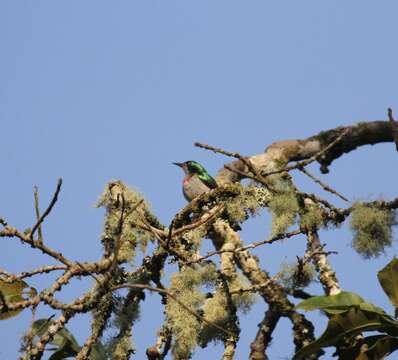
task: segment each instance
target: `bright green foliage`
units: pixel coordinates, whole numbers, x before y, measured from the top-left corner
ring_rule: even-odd
[[[281,270],[280,271],[282,275],[281,280],[282,284],[288,289],[294,290],[295,289],[304,288],[308,286],[314,280],[316,276],[316,272],[314,267],[311,263],[305,262],[301,267],[297,262],[291,263],[283,262],[281,266]]]
[[[359,295],[349,292],[343,292],[332,296],[316,296],[301,302],[296,308],[308,311],[319,309],[325,311],[329,317],[329,321],[326,330],[318,339],[299,350],[292,359],[294,360],[305,359],[311,354],[318,352],[322,348],[332,346],[337,346],[342,339],[352,339],[357,335],[369,331],[376,331],[381,334],[364,337],[359,345],[366,343],[367,347],[360,346],[349,349],[350,353],[339,353],[340,358],[358,360],[379,360],[390,354],[398,349],[398,322],[390,316],[382,309],[370,303],[365,302]],[[378,274],[379,280],[389,297],[395,290],[391,288],[396,286],[396,277],[392,271],[398,262],[395,258],[384,268]]]
[[[293,358],[293,360],[306,359],[311,354],[318,351],[322,348],[336,345],[345,337],[354,337],[357,335],[367,331],[379,331],[395,337],[398,335],[398,322],[392,318],[385,314],[383,315],[378,312],[364,310],[351,306],[352,307],[347,307],[345,311],[332,315],[329,320],[327,328],[320,338],[299,350]],[[381,358],[374,358],[375,360]]]
[[[302,309],[306,311],[310,311],[318,309],[322,310],[328,313],[333,314],[343,312],[347,310],[351,306],[365,310],[370,310],[376,312],[380,312],[381,314],[385,314],[383,310],[371,304],[364,301],[360,296],[355,293],[344,291],[338,294],[329,296],[314,296],[299,303],[296,307],[298,309]]]
[[[389,316],[380,308],[370,303],[365,302],[361,297],[354,293],[348,292],[341,292],[340,294],[329,296],[317,296],[303,301],[295,307],[309,311],[319,309],[329,313],[329,320],[326,331],[315,341],[304,347],[297,352],[293,359],[295,360],[307,358],[309,355],[318,351],[322,348],[336,345],[345,337],[353,337],[367,331],[379,331],[394,336],[398,335],[398,323],[393,318]],[[349,358],[356,359],[356,356]],[[376,360],[378,358],[368,358]]]
[[[289,227],[293,225],[296,219],[297,215],[299,211],[299,205],[297,199],[295,195],[292,191],[288,191],[281,194],[276,194],[268,204],[269,209],[271,213],[272,217],[271,236],[273,236],[284,233]]]
[[[118,256],[119,260],[129,261],[133,260],[137,244],[139,244],[142,251],[145,252],[148,241],[152,239],[152,234],[137,227],[136,225],[143,216],[142,214],[149,212],[149,206],[145,200],[136,208],[137,205],[143,198],[141,194],[135,190],[128,187],[120,181],[114,181],[107,184],[103,193],[97,203],[97,207],[106,207],[106,214],[104,228],[102,236],[102,241],[106,249],[113,249],[119,245]],[[121,220],[123,214],[123,222]]]
[[[213,265],[206,264],[202,266],[189,267],[182,269],[180,273],[173,275],[171,279],[171,285],[169,291],[179,298],[178,299],[192,310],[199,310],[205,300],[205,296],[200,290],[201,286],[212,283],[216,280],[218,275]],[[169,325],[172,329],[174,341],[172,351],[174,359],[188,359],[197,344],[197,338],[201,325],[199,320],[194,315],[183,308],[175,301],[169,298],[166,307],[166,313]]]
[[[22,312],[23,308],[17,310],[11,311],[7,309],[7,305],[12,305],[10,304],[26,300],[27,298],[35,296],[37,293],[36,289],[32,288],[25,282],[21,280],[16,280],[12,282],[7,282],[0,279],[0,295],[1,293],[0,302],[0,320],[4,320],[15,316]],[[31,289],[28,291],[24,290],[26,289]],[[5,304],[2,303],[4,300]]]
[[[393,210],[376,208],[357,203],[352,212],[350,226],[354,233],[354,237],[352,242],[352,246],[362,257],[367,258],[376,257],[384,253],[384,249],[392,245],[392,226],[396,224],[395,213]]]

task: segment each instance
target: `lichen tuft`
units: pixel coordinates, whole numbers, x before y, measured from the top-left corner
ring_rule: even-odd
[[[350,227],[354,234],[352,242],[352,246],[356,252],[366,259],[379,256],[384,253],[386,247],[392,246],[392,226],[397,224],[395,211],[388,209],[382,209],[365,205],[357,202],[354,206],[351,216]]]
[[[184,268],[178,273],[172,276],[171,281],[170,292],[177,296],[180,301],[194,311],[198,311],[205,301],[205,294],[200,291],[200,287],[215,281],[217,277],[217,273],[215,267],[210,264],[205,264],[192,267]],[[185,309],[179,304],[171,299],[169,299],[166,308],[167,321],[173,333],[174,342],[172,346],[172,352],[175,359],[189,359],[192,353],[197,344],[197,339],[201,324],[197,317]]]
[[[296,195],[292,191],[288,191],[281,194],[276,194],[268,204],[269,209],[272,217],[271,236],[276,236],[276,235],[284,233],[289,227],[293,225],[296,219],[297,215],[299,211],[299,206]]]
[[[130,188],[120,181],[111,181],[106,186],[96,205],[98,207],[105,207],[106,211],[104,227],[101,239],[107,253],[113,252],[119,245],[118,254],[118,259],[124,261],[132,261],[135,255],[135,249],[139,244],[141,251],[145,252],[148,242],[153,240],[152,234],[137,227],[136,225],[140,220],[140,216],[149,214],[149,206],[142,196],[137,190]]]
[[[307,287],[311,282],[315,280],[316,276],[316,271],[314,267],[311,263],[306,262],[300,266],[297,262],[291,263],[283,262],[281,265],[280,275],[281,273],[280,281],[283,285],[285,287],[290,290],[301,289]]]

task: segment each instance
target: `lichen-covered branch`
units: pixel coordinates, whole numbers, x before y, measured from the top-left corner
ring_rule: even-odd
[[[317,231],[311,230],[307,232],[307,238],[308,240],[307,245],[308,251],[315,253],[311,256],[314,265],[319,275],[319,280],[327,296],[328,295],[335,295],[341,292],[341,288],[338,281],[335,273],[329,263],[326,254],[317,251],[323,248],[322,247]]]
[[[272,334],[276,327],[278,322],[282,315],[280,311],[273,305],[271,304],[269,308],[265,313],[263,320],[258,324],[259,329],[254,340],[250,346],[251,351],[249,356],[249,360],[268,360],[268,356],[266,354],[266,350],[272,340]]]
[[[88,359],[100,349],[114,360],[129,359],[135,350],[133,345],[134,327],[147,290],[159,294],[165,316],[165,320],[152,346],[147,345],[147,360],[162,360],[170,353],[175,360],[192,358],[197,346],[206,347],[212,342],[221,341],[224,345],[223,360],[234,360],[239,337],[243,333],[239,322],[240,310],[248,310],[255,300],[254,294],[259,294],[266,304],[266,310],[250,347],[250,360],[267,360],[267,351],[281,318],[285,317],[292,323],[294,349],[300,349],[314,340],[314,327],[307,318],[296,310],[290,296],[303,299],[312,296],[304,290],[316,273],[326,295],[340,294],[341,288],[327,256],[334,252],[325,252],[318,235],[319,230],[345,222],[348,217],[354,234],[352,247],[365,258],[379,256],[392,242],[392,227],[397,224],[398,199],[361,202],[340,208],[318,195],[304,192],[295,184],[291,171],[297,170],[302,172],[325,190],[347,201],[345,196],[309,172],[305,167],[316,160],[325,174],[333,161],[361,146],[396,141],[398,125],[389,110],[389,121],[376,121],[331,129],[305,139],[279,141],[268,146],[262,154],[247,156],[202,144],[196,146],[237,159],[221,168],[217,177],[218,186],[198,196],[173,216],[168,227],[164,226],[152,212],[142,194],[117,179],[106,185],[97,205],[105,209],[105,219],[100,241],[104,252],[97,261],[81,262],[71,259],[44,241],[42,229],[58,200],[62,183],[61,179],[46,209],[40,214],[37,189],[35,192],[35,223],[31,229],[21,231],[0,217],[0,237],[17,240],[50,258],[55,264],[46,264],[34,269],[21,268],[15,273],[0,269],[0,320],[15,316],[24,309],[35,309],[40,305],[60,314],[57,320],[41,319],[47,325],[40,333],[32,322],[22,360],[39,360],[50,345],[57,346],[59,337],[65,336],[67,321],[80,314],[91,312],[93,317],[90,331],[83,346],[76,344],[66,350],[59,346],[55,358],[60,358],[61,354],[81,360]],[[272,276],[260,264],[260,260],[249,250],[291,238],[307,242],[306,254],[297,255],[297,262]],[[241,225],[266,207],[271,215],[270,236],[264,240],[244,244],[239,234]],[[89,276],[94,279],[93,284],[81,295],[68,302],[61,301],[64,290],[73,279]],[[55,279],[38,290],[26,283],[32,279],[54,271],[63,272]],[[201,251],[204,239],[211,239],[213,248],[206,253]],[[139,251],[143,253],[141,266],[134,262]],[[177,271],[171,274],[169,264],[176,264]],[[239,183],[243,179],[253,180],[249,185]],[[322,355],[320,351],[307,359],[315,359]],[[352,342],[348,341],[345,345],[350,349]],[[151,253],[146,254],[149,242]],[[113,335],[106,333],[111,327]]]
[[[352,126],[335,128],[321,132],[306,139],[278,141],[268,146],[263,154],[254,155],[249,157],[251,164],[257,168],[260,172],[266,173],[282,169],[291,161],[298,161],[312,158],[322,152],[322,150],[332,143],[347,130],[350,130],[333,147],[316,159],[321,165],[321,171],[326,174],[330,164],[341,156],[352,151],[361,146],[368,145],[372,145],[385,142],[393,142],[393,134],[391,130],[391,124],[387,121],[362,122]],[[221,184],[240,181],[242,177],[224,167],[220,169],[217,178],[217,182]],[[247,172],[247,167],[242,161],[238,160],[227,165],[244,173]]]
[[[312,325],[305,317],[294,310],[294,306],[287,298],[286,294],[280,285],[271,281],[267,287],[261,287],[260,294],[268,305],[272,305],[280,311],[281,315],[289,318],[293,322],[294,341],[297,350],[314,340],[314,330]],[[260,285],[270,280],[268,273],[260,268],[256,259],[246,250],[234,253],[236,262],[238,266],[247,277],[252,285]],[[222,239],[228,239],[228,243],[233,243],[237,247],[241,246],[241,241],[239,235],[225,222],[219,221],[215,227],[215,234]]]

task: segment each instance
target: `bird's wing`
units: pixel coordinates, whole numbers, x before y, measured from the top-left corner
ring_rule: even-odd
[[[212,177],[208,174],[201,174],[200,176],[199,174],[199,179],[209,187],[209,188],[213,189],[217,187],[218,187],[217,183],[213,177]]]

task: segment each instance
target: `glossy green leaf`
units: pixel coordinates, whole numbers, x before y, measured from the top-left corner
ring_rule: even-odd
[[[355,336],[365,331],[377,331],[386,332],[391,335],[398,335],[398,322],[386,315],[371,311],[362,310],[353,306],[347,311],[340,314],[332,315],[328,323],[327,328],[320,338],[299,350],[295,355],[293,359],[295,360],[302,359],[319,350],[324,347],[327,347],[335,345],[345,336]]]
[[[390,263],[385,266],[382,270],[378,272],[378,279],[383,289],[389,298],[390,302],[392,303],[395,308],[398,308],[398,259],[394,258]]]
[[[305,300],[296,305],[296,309],[301,309],[306,311],[317,310],[315,309],[325,310],[329,309],[331,310],[336,309],[334,310],[342,309],[347,310],[347,307],[358,305],[364,301],[360,296],[354,293],[350,292],[342,292],[336,295],[326,296],[315,296]]]
[[[16,280],[10,283],[0,279],[0,320],[4,320],[15,316],[24,310],[22,309],[11,311],[7,309],[7,305],[18,302],[23,301],[37,294],[37,291],[33,288],[29,287],[27,283],[21,280]],[[29,288],[29,291],[24,290]]]
[[[312,297],[308,299],[303,301],[296,306],[297,309],[302,309],[306,311],[317,310],[315,309],[322,310],[332,315],[343,313],[347,311],[352,307],[356,307],[362,310],[376,312],[382,315],[386,315],[385,314],[384,310],[370,303],[365,302],[360,296],[354,293],[350,292],[342,292],[338,294],[330,296],[320,296]]]

